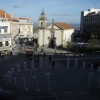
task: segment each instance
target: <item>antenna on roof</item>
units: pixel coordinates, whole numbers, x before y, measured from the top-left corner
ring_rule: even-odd
[[[64,29],[64,26],[62,22],[62,29]]]
[[[54,23],[54,19],[52,19],[52,23]]]
[[[94,7],[95,9],[96,0],[94,0]]]

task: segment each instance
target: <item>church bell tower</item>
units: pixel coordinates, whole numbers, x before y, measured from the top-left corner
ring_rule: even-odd
[[[47,23],[47,19],[45,15],[44,11],[43,9],[39,19],[38,20],[38,28],[40,29],[44,29],[46,27]]]

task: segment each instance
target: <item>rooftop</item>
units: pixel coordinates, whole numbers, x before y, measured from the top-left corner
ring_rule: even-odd
[[[74,29],[74,27],[66,23],[58,22],[54,22],[55,25],[63,29]]]
[[[18,18],[18,20],[28,20],[29,21],[31,19],[27,18]]]
[[[0,9],[0,17],[2,18],[6,18],[11,21],[11,20],[14,21],[18,21],[17,18],[13,17],[13,15],[11,15],[5,12],[4,10]]]

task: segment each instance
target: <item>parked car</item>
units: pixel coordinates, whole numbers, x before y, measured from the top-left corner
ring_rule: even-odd
[[[100,61],[95,62],[91,63],[92,65],[93,63],[93,68],[98,68],[99,65],[100,67]]]
[[[0,88],[0,100],[14,100],[14,96],[13,92],[4,90]]]

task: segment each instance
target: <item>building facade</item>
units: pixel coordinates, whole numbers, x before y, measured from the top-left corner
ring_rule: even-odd
[[[16,46],[16,42],[15,44],[18,34],[20,33],[18,33],[19,21],[18,22],[17,18],[14,17],[14,16],[7,13],[3,10],[0,10],[0,51],[10,51]]]
[[[36,30],[38,31],[35,31],[33,35],[34,39],[38,39],[38,32],[40,31]]]
[[[47,46],[51,47],[60,46],[64,46],[64,43],[68,41],[73,41],[73,39],[74,27],[73,27],[66,23],[58,22],[54,22],[54,21],[53,19],[51,24],[47,26],[47,18],[45,16],[44,10],[43,10],[39,19],[38,20],[38,42],[39,46]]]
[[[99,37],[100,39],[100,9],[96,9],[92,8],[93,9],[88,9],[88,11],[82,11],[81,14],[81,22],[80,26],[81,30],[80,28],[81,32],[82,37],[87,41],[90,37],[91,35],[91,33],[97,34]]]
[[[30,41],[32,37],[33,39],[33,23],[29,20],[31,19],[25,18],[18,18],[19,22],[19,30],[20,32],[19,37],[22,38],[28,38]]]

